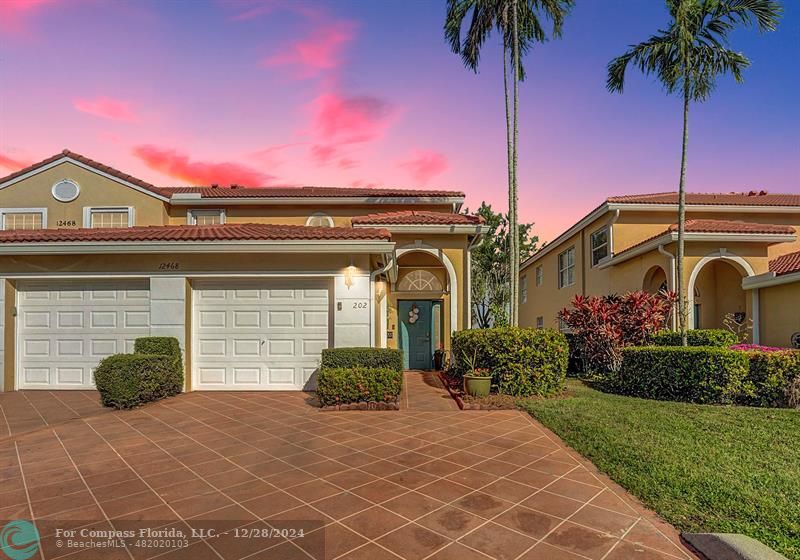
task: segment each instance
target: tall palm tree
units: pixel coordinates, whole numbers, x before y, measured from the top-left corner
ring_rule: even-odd
[[[547,33],[542,25],[542,18],[552,22],[552,38],[561,37],[563,22],[575,0],[447,0],[447,15],[444,28],[445,37],[454,53],[460,54],[466,67],[477,73],[481,51],[494,30],[502,36],[503,54],[503,72],[507,141],[509,228],[509,275],[510,299],[509,322],[513,325],[518,325],[520,246],[519,239],[517,173],[518,108],[518,82],[525,79],[525,73],[521,63],[521,58],[535,42],[547,41]],[[509,68],[511,74],[513,97],[513,106],[509,102]],[[462,28],[469,19],[466,33],[462,36]]]
[[[678,320],[683,345],[687,346],[687,328],[688,306],[684,283],[685,192],[689,110],[691,102],[702,102],[708,99],[715,88],[717,77],[730,73],[737,82],[742,83],[742,72],[751,63],[744,54],[729,49],[729,34],[739,25],[747,27],[755,25],[760,32],[775,31],[782,12],[781,4],[774,0],[666,0],[671,20],[668,27],[660,30],[644,42],[631,46],[627,52],[611,61],[608,66],[607,89],[612,92],[623,92],[626,68],[631,63],[646,75],[655,75],[669,94],[678,93],[683,96],[683,133],[678,198],[677,289],[679,303]]]

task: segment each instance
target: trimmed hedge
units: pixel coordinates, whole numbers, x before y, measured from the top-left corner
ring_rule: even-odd
[[[317,383],[317,395],[322,406],[338,405],[362,402],[397,402],[402,388],[403,376],[402,369],[386,367],[378,368],[360,367],[340,368],[322,367],[319,373]]]
[[[321,368],[387,368],[402,372],[404,368],[402,351],[397,349],[362,347],[351,347],[347,348],[328,348],[322,350]]]
[[[181,356],[181,352],[179,342],[175,337],[152,337],[140,337],[135,340],[134,349],[134,353],[139,354],[168,355]]]
[[[740,404],[762,407],[780,407],[784,408],[792,406],[789,397],[791,385],[795,379],[800,379],[800,352],[792,350],[769,352],[752,351],[742,352],[749,357],[749,368],[745,387],[739,400]]]
[[[669,347],[652,346],[648,347],[630,347],[623,350],[622,366],[619,372],[609,374],[610,390],[621,394],[650,399],[689,402],[703,404],[726,404],[734,402],[742,393],[745,388],[749,365],[747,354],[725,348],[711,347]]]
[[[180,393],[183,385],[183,367],[175,367],[181,363],[173,355],[135,354],[116,354],[103,359],[95,370],[94,374],[96,386],[100,394],[102,405],[119,409],[128,409],[153,401]]]
[[[688,346],[696,347],[697,346],[728,347],[738,343],[739,341],[735,334],[725,329],[695,329],[687,331],[687,340]],[[654,336],[652,344],[656,346],[681,346],[681,334],[677,331],[661,331]]]
[[[497,386],[500,393],[518,396],[548,396],[561,392],[564,387],[569,355],[569,349],[566,337],[556,330],[512,327],[464,330],[454,333],[452,340],[453,362],[450,374],[460,377],[470,370],[467,361],[475,357],[475,368],[486,368],[492,372],[493,384]]]

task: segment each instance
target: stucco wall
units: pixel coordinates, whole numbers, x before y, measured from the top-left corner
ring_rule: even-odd
[[[766,288],[759,289],[760,305],[760,340],[761,344],[772,346],[789,347],[791,342],[791,336],[795,333],[800,332],[800,281]]]

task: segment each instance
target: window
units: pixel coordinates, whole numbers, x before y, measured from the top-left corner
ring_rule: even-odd
[[[91,228],[125,228],[133,226],[133,209],[129,207],[103,207],[101,208],[86,208],[84,218],[84,226]]]
[[[441,281],[431,272],[427,270],[419,269],[408,273],[397,283],[397,291],[437,292],[441,292],[443,288]]]
[[[32,230],[41,229],[46,227],[46,209],[10,209],[0,211],[0,218],[2,218],[2,229],[7,230]]]
[[[536,327],[537,329],[541,329],[544,328],[544,323],[543,316],[538,316],[536,319]]]
[[[702,309],[701,304],[695,302],[693,309],[694,309],[693,326],[694,329],[701,329],[701,319]]]
[[[535,272],[535,285],[538,287],[542,285],[543,283],[543,269],[542,265],[540,265],[536,267]]]
[[[558,320],[558,325],[559,331],[567,333],[570,332],[569,326],[563,319],[559,317]]]
[[[334,227],[334,222],[332,218],[328,215],[320,212],[312,214],[306,221],[306,226],[315,227]]]
[[[575,247],[571,247],[558,255],[559,288],[567,287],[573,285],[575,282]]]
[[[592,266],[596,266],[598,263],[609,255],[609,227],[607,226],[591,234],[591,252]]]
[[[224,224],[226,216],[225,211],[221,209],[197,209],[193,210],[189,210],[187,214],[187,223],[190,225],[209,225]]]
[[[527,303],[528,295],[528,288],[527,275],[523,275],[520,281],[520,295],[521,303],[523,304]]]

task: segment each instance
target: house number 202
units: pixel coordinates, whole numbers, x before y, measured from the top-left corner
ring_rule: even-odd
[[[366,303],[368,302],[355,302],[354,301],[352,309],[366,309],[368,304]]]

